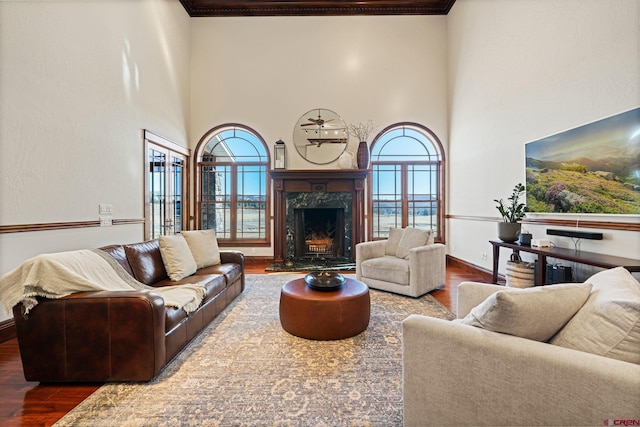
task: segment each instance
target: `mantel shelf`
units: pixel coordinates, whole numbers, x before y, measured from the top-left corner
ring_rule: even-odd
[[[269,173],[273,179],[311,179],[320,177],[324,178],[329,177],[333,179],[365,179],[369,172],[369,169],[317,169],[315,170],[271,170]]]

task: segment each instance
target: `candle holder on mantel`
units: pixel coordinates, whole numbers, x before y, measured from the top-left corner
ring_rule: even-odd
[[[284,142],[280,139],[274,144],[274,169],[278,169],[282,170],[286,169],[286,146]]]

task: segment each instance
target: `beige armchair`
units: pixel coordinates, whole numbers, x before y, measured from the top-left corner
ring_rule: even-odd
[[[445,245],[434,243],[431,230],[422,230],[411,228],[402,229],[392,228],[389,233],[389,239],[360,243],[356,245],[356,278],[372,288],[414,297],[418,297],[444,285],[446,277]]]

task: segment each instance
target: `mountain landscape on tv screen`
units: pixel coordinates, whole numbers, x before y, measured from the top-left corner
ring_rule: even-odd
[[[530,212],[591,213],[610,214],[640,214],[640,107],[627,112],[536,141],[526,144],[525,149],[526,159],[527,207]]]

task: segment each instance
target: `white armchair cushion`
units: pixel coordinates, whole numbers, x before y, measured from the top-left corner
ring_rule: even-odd
[[[194,259],[186,241],[181,234],[173,235],[159,236],[158,240],[162,259],[167,273],[172,281],[178,281],[195,273],[197,269],[196,261]]]
[[[640,284],[623,266],[597,273],[587,280],[593,284],[593,289],[589,298],[581,309],[555,337],[549,342],[552,344],[633,363],[640,364]]]
[[[217,241],[215,230],[209,229],[211,230],[200,230],[182,231],[181,233],[184,237],[193,256],[196,262],[198,269],[222,263],[221,262],[219,248]]]
[[[414,248],[426,245],[430,237],[432,230],[424,230],[407,227],[404,231],[397,247],[396,256],[399,258],[409,259],[409,251]]]
[[[385,251],[386,255],[396,256],[398,246],[402,237],[404,233],[404,229],[400,228],[389,228],[389,236],[386,242]]]
[[[364,261],[361,266],[362,270],[362,275],[368,278],[405,285],[409,285],[409,261],[392,256],[384,256],[382,257],[374,258]]]
[[[547,341],[570,320],[573,315],[581,308],[589,296],[592,287],[591,283],[577,284],[572,283],[544,286],[524,289],[512,288],[494,293],[462,319],[461,323],[497,332],[508,334],[539,341]]]

